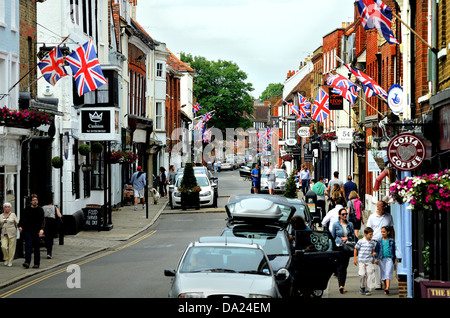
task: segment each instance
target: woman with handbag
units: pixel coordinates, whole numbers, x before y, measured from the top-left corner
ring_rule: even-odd
[[[1,245],[4,261],[4,265],[11,267],[13,261],[16,248],[16,235],[19,221],[15,213],[10,212],[12,207],[10,203],[7,202],[3,204],[3,213],[1,216]]]
[[[341,208],[339,211],[339,220],[333,224],[331,233],[335,240],[336,244],[341,251],[341,259],[339,265],[337,269],[337,275],[340,293],[342,294],[346,292],[345,285],[347,274],[347,270],[350,258],[353,254],[355,243],[355,239],[354,228],[352,223],[347,221],[347,217],[348,213],[346,208]]]
[[[57,236],[58,232],[59,224],[62,220],[62,216],[58,208],[53,205],[53,200],[49,199],[46,205],[42,207],[44,211],[45,221],[45,227],[44,231],[45,235],[45,245],[47,252],[47,259],[52,259],[52,252],[54,240]]]

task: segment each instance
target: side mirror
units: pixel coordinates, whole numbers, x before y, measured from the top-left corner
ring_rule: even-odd
[[[165,269],[164,271],[164,275],[168,277],[174,277],[175,275],[175,270],[173,269]]]

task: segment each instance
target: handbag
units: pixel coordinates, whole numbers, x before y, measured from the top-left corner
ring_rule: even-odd
[[[342,246],[341,246],[343,254],[347,256],[352,256],[354,255],[355,243],[355,242],[347,240]]]

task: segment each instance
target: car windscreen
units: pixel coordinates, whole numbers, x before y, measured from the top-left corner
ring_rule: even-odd
[[[276,229],[273,231],[266,231],[250,228],[249,229],[244,227],[237,226],[232,229],[226,229],[222,235],[222,236],[231,235],[235,237],[249,238],[253,240],[254,243],[261,245],[268,256],[283,255],[289,255],[289,245],[283,232]]]
[[[287,174],[283,171],[275,171],[276,178],[282,178],[286,179],[287,178]],[[262,178],[267,178],[268,174],[268,171],[267,170],[262,173]]]
[[[259,249],[230,246],[194,246],[189,249],[180,266],[180,273],[210,272],[231,273],[243,273],[261,275],[271,275],[270,269],[268,261],[263,252]]]
[[[210,185],[207,177],[205,176],[196,176],[197,184],[197,185],[201,187],[205,186],[209,186]],[[177,179],[177,183],[176,186],[179,187],[181,186],[182,178],[183,177],[181,177]]]

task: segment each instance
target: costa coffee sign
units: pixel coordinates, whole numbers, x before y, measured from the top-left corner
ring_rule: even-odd
[[[426,154],[426,150],[425,145],[421,139],[417,136],[411,133],[403,133],[395,136],[389,143],[387,149],[387,154],[389,162],[397,169],[401,171],[411,171],[416,169],[421,166],[425,158]]]

